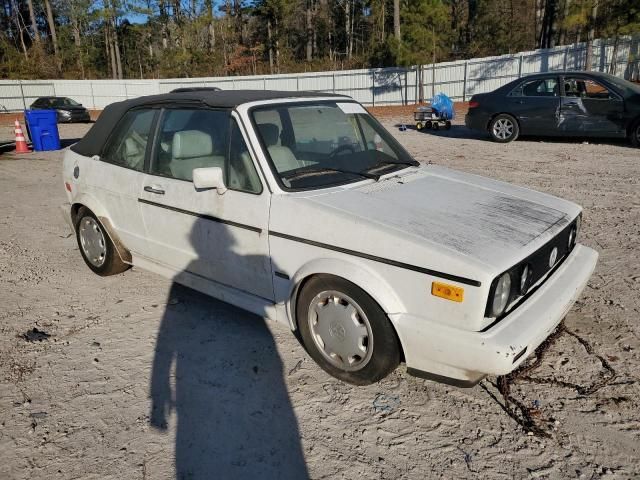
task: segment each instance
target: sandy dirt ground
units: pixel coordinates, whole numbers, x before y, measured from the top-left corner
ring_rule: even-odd
[[[599,265],[582,297],[566,317],[565,328],[549,343],[531,369],[513,378],[488,378],[472,389],[460,389],[407,376],[404,365],[378,385],[351,387],[330,377],[314,364],[288,330],[135,268],[121,275],[104,278],[92,274],[82,261],[76,243],[57,210],[64,198],[60,169],[63,152],[0,156],[0,479],[106,479],[365,478],[370,479],[480,478],[502,479],[523,478],[640,478],[640,259],[640,152],[620,143],[528,139],[500,146],[457,126],[445,133],[400,132],[395,124],[411,121],[407,117],[385,118],[384,123],[419,160],[497,178],[567,198],[585,206],[581,242],[600,251]],[[67,143],[83,134],[87,126],[63,125],[60,130]]]

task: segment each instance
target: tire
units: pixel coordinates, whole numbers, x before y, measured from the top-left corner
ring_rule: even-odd
[[[494,141],[500,143],[508,143],[517,139],[519,135],[519,126],[514,117],[508,114],[499,114],[492,119],[489,125],[489,133]]]
[[[640,148],[640,119],[639,119],[635,121],[630,129],[629,134],[629,138],[630,142],[633,147]]]
[[[106,231],[91,211],[85,208],[81,208],[76,217],[75,227],[77,244],[83,259],[88,267],[95,273],[101,276],[108,276],[117,274],[123,272],[131,266],[124,263],[120,258],[111,240]]]
[[[432,124],[432,128],[434,131],[438,131],[440,128],[440,126],[438,122],[433,122]]]
[[[318,365],[329,374],[338,379],[354,385],[368,385],[379,381],[393,371],[400,364],[400,347],[396,334],[390,321],[383,310],[369,295],[356,285],[342,278],[328,275],[320,275],[311,278],[303,287],[297,301],[296,312],[299,331],[305,349]]]
[[[430,121],[426,121],[424,125],[424,129],[428,129],[427,130],[432,128],[432,122]]]
[[[445,128],[446,130],[450,130],[452,125],[450,121],[446,121],[445,124]]]
[[[422,122],[418,122],[416,125],[416,129],[418,130],[422,130],[424,127],[423,128],[423,124]]]

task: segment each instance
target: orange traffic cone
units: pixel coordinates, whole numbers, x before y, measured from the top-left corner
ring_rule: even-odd
[[[15,153],[31,153],[28,147],[23,133],[20,124],[18,120],[15,120],[15,143],[16,147],[15,149]]]

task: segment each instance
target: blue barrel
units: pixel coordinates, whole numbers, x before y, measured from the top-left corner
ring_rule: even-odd
[[[35,151],[42,151],[59,150],[61,146],[57,122],[57,112],[54,110],[25,110],[25,117],[27,126],[33,147]]]

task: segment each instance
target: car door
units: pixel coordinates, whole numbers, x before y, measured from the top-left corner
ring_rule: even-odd
[[[138,194],[145,176],[144,171],[145,161],[150,151],[150,139],[156,116],[157,110],[144,108],[131,110],[124,115],[111,134],[98,158],[87,159],[84,165],[78,165],[79,173],[86,183],[88,191],[108,213],[108,219],[123,243],[133,254],[145,250],[146,234],[138,202]]]
[[[557,129],[560,105],[560,98],[559,79],[556,75],[547,77],[525,80],[507,96],[507,107],[505,111],[510,113],[518,119],[521,133],[529,135],[552,135],[556,133]]]
[[[625,136],[624,121],[624,101],[618,94],[603,84],[590,77],[574,76],[564,76],[563,81],[563,93],[561,101],[560,124],[561,131],[568,135]]]
[[[229,110],[221,110],[186,107],[164,110],[158,127],[152,161],[139,193],[141,208],[149,243],[147,255],[150,260],[173,271],[175,275],[185,272],[271,301],[274,296],[268,245],[269,192],[264,188],[238,123]],[[216,189],[196,190],[192,180],[193,168],[220,167],[223,171],[227,190],[223,192]]]

